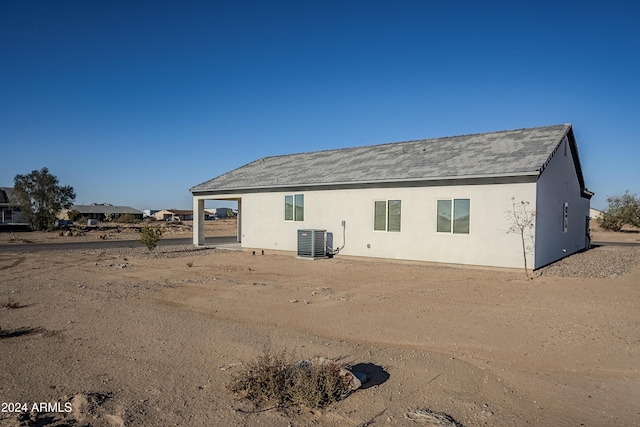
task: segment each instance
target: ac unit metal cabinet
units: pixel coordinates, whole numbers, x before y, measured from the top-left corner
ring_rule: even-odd
[[[297,253],[298,257],[309,258],[319,258],[326,257],[325,243],[326,237],[326,230],[313,230],[310,229],[306,230],[298,230],[298,249]]]

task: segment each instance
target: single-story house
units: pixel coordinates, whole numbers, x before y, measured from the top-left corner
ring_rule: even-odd
[[[182,210],[173,209],[169,210],[161,210],[152,215],[158,220],[165,221],[170,220],[191,221],[193,218],[193,212],[190,210]]]
[[[235,216],[236,212],[233,209],[229,208],[223,207],[221,208],[216,208],[215,211],[215,216],[219,218],[224,218],[231,217]]]
[[[79,211],[81,216],[88,219],[94,219],[100,221],[105,220],[106,216],[110,216],[112,220],[114,220],[125,214],[129,214],[134,215],[135,219],[142,220],[144,215],[142,211],[128,206],[115,206],[107,203],[101,204],[96,203],[89,205],[73,205],[68,209],[64,209],[59,213],[59,218],[64,219],[68,218],[67,213],[71,210],[75,210]]]
[[[144,218],[151,217],[153,217],[155,214],[156,213],[160,211],[156,209],[157,210],[149,209],[144,209],[146,210],[142,210]]]
[[[523,267],[523,246],[520,234],[508,232],[513,225],[509,215],[515,203],[535,213],[535,223],[527,230],[526,255],[529,267],[538,268],[590,246],[588,223],[591,193],[586,189],[572,124],[541,127],[285,155],[262,158],[191,188],[194,206],[194,245],[204,245],[204,200],[233,200],[238,202],[238,239],[242,247],[294,251],[298,249],[300,230],[327,230],[332,251],[339,247],[344,255],[514,268]]]
[[[0,224],[10,224],[20,223],[21,219],[20,210],[18,207],[12,206],[11,202],[11,198],[13,193],[13,187],[0,187]]]
[[[594,208],[590,208],[590,217],[593,219],[598,219],[602,217],[603,213],[603,212],[599,210]]]

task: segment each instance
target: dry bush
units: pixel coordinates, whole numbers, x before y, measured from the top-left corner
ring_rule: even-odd
[[[415,422],[428,424],[429,426],[438,427],[465,427],[449,415],[445,413],[433,411],[427,408],[423,409],[415,408],[405,412],[405,417]]]
[[[274,404],[281,407],[292,406],[304,406],[312,408],[321,408],[337,401],[349,394],[349,382],[341,373],[342,365],[332,360],[326,360],[322,363],[311,363],[307,361],[296,362],[284,352],[274,354],[266,351],[253,362],[244,364],[232,377],[227,386],[229,390],[252,402],[257,407],[263,407],[268,404]]]
[[[291,400],[293,404],[313,408],[321,408],[337,401],[343,396],[349,393],[348,383],[341,374],[341,365],[334,361],[329,361],[328,363],[316,364],[296,364],[292,372],[292,377]]]

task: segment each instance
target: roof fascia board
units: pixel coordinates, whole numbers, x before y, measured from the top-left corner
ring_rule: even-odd
[[[262,187],[223,189],[210,191],[191,191],[194,196],[201,196],[246,193],[261,193],[295,191],[341,190],[348,189],[387,188],[412,187],[431,187],[465,185],[480,185],[501,184],[524,183],[532,183],[536,182],[539,175],[536,171],[536,173],[530,173],[514,174],[506,176],[502,175],[458,178],[447,178],[428,180],[407,180],[376,182],[338,183],[303,185],[291,185]]]

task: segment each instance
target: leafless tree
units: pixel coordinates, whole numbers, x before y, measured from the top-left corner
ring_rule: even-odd
[[[511,225],[507,231],[507,233],[519,234],[521,238],[524,263],[524,268],[527,279],[531,279],[528,269],[527,262],[527,251],[533,250],[534,244],[534,235],[533,231],[536,223],[536,211],[529,209],[530,202],[525,201],[516,202],[516,198],[512,196],[512,208],[506,212],[511,223]],[[526,243],[528,239],[531,243],[531,246],[527,247]]]

